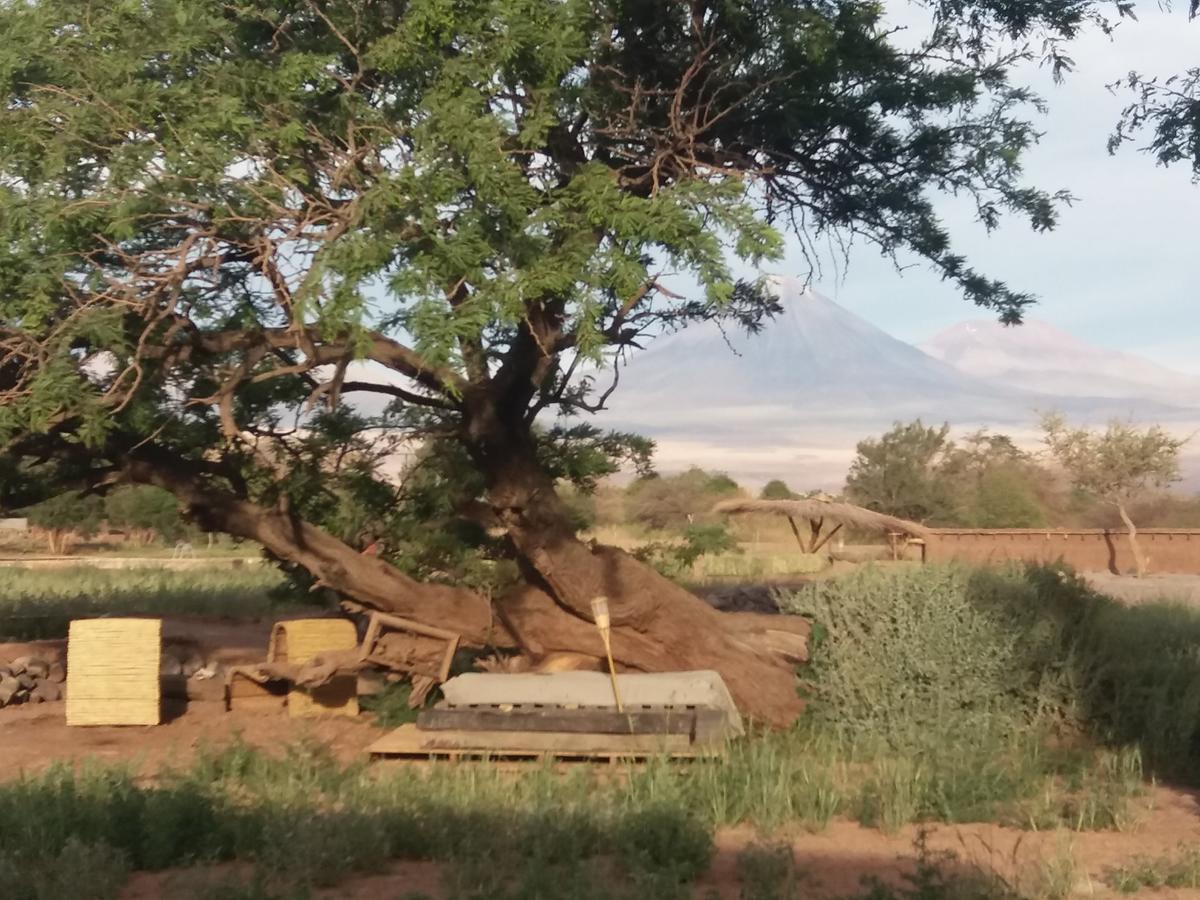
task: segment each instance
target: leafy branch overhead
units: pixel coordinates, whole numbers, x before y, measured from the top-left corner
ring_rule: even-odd
[[[475,385],[492,384],[509,403],[570,407],[586,401],[562,384],[575,355],[597,360],[665,327],[727,314],[752,327],[772,306],[760,287],[735,281],[727,265],[730,253],[752,262],[777,257],[784,225],[810,243],[826,232],[867,237],[888,253],[908,249],[926,257],[975,301],[1014,321],[1030,298],[977,273],[955,254],[932,206],[937,192],[968,193],[990,226],[1008,209],[1042,229],[1053,224],[1055,196],[1021,185],[1019,158],[1036,134],[1021,114],[1035,98],[1007,80],[1010,67],[1033,51],[999,33],[1069,37],[1093,15],[1084,4],[937,3],[938,29],[915,50],[896,47],[875,3],[590,4],[518,0],[466,3],[253,2],[237,5],[159,0],[80,10],[66,2],[21,3],[4,9],[2,184],[3,428],[9,434],[71,421],[85,440],[98,442],[123,411],[153,419],[171,399],[176,422],[213,408],[227,440],[281,400],[317,402],[367,392],[436,412],[461,407]],[[680,299],[663,283],[675,271],[697,279],[704,298]],[[391,371],[390,379],[360,377],[356,360]]]

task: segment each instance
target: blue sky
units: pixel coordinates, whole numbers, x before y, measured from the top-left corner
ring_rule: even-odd
[[[1200,214],[1200,185],[1193,184],[1187,166],[1164,169],[1132,145],[1110,157],[1105,143],[1128,96],[1111,94],[1105,86],[1132,70],[1165,76],[1200,64],[1200,20],[1189,23],[1184,10],[1163,11],[1153,0],[1137,3],[1140,21],[1122,23],[1113,38],[1091,33],[1069,48],[1077,69],[1057,86],[1045,70],[1031,66],[1026,77],[1048,103],[1049,113],[1033,118],[1045,137],[1026,159],[1027,180],[1045,189],[1067,189],[1079,199],[1073,208],[1065,209],[1056,232],[1039,235],[1014,218],[989,236],[955,200],[941,201],[940,209],[962,250],[977,268],[1041,299],[1030,315],[1048,321],[1095,345],[1142,354],[1177,369],[1200,373],[1200,298],[1196,246]],[[903,340],[920,342],[950,324],[987,315],[960,298],[953,288],[917,262],[901,274],[873,248],[863,245],[852,250],[849,268],[835,275],[829,259],[814,287]],[[782,271],[802,275],[808,268],[794,240]],[[897,18],[911,16],[909,3],[892,0]]]

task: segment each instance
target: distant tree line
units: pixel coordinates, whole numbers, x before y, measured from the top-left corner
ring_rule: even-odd
[[[846,481],[846,498],[867,508],[942,527],[1019,528],[1082,526],[1120,528],[1128,532],[1139,571],[1145,568],[1136,540],[1136,527],[1200,527],[1200,498],[1167,493],[1179,479],[1178,458],[1184,442],[1157,426],[1141,428],[1117,420],[1101,431],[1072,426],[1061,415],[1049,414],[1040,421],[1045,451],[1037,456],[1019,448],[1009,436],[979,430],[956,442],[949,439],[950,426],[931,427],[920,420],[897,424],[883,435],[860,442]]]
[[[16,511],[29,520],[29,524],[44,534],[51,554],[68,553],[72,542],[93,537],[103,528],[123,532],[130,541],[144,545],[160,540],[173,541],[185,536],[191,529],[180,514],[178,503],[169,492],[150,486],[123,486],[103,496],[72,491],[55,494]]]

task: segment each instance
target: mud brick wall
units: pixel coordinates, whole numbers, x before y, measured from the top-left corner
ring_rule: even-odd
[[[1135,571],[1125,532],[1118,530],[1084,529],[1071,530],[998,529],[992,530],[936,529],[926,541],[925,558],[927,562],[954,561],[983,565],[1015,561],[1053,563],[1061,560],[1079,571],[1130,573]],[[1200,574],[1200,529],[1148,529],[1139,531],[1139,543],[1148,559],[1150,572]]]

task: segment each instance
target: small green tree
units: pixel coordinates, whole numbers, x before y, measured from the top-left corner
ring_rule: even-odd
[[[1046,525],[1046,516],[1026,477],[1020,470],[1008,467],[997,467],[985,470],[979,477],[975,486],[972,507],[970,511],[970,525],[981,528],[1038,528]]]
[[[50,554],[61,555],[69,552],[71,540],[76,537],[88,537],[94,534],[103,514],[103,499],[94,495],[83,495],[78,492],[67,492],[50,498],[26,509],[25,514],[32,526],[42,530],[47,538]]]
[[[1069,425],[1061,414],[1048,413],[1041,422],[1046,447],[1077,489],[1115,507],[1125,525],[1138,576],[1144,576],[1149,565],[1137,541],[1137,530],[1129,511],[1130,502],[1148,490],[1161,489],[1179,480],[1178,454],[1186,441],[1173,437],[1159,426],[1139,429],[1128,423],[1114,421],[1102,432]]]
[[[698,520],[706,517],[717,500],[738,494],[739,486],[725,474],[712,474],[696,466],[684,472],[673,476],[642,478],[631,484],[627,492],[627,512],[631,521],[655,530],[672,529],[684,529]]]
[[[939,470],[955,447],[948,439],[949,426],[927,427],[920,419],[907,424],[898,423],[878,439],[867,439],[857,444],[857,455],[851,465],[846,484],[847,497],[862,506],[883,513],[917,521],[946,518],[954,504]]]
[[[117,489],[105,498],[104,513],[110,525],[126,531],[133,537],[146,544],[150,543],[157,537],[167,540],[175,540],[186,531],[185,524],[179,512],[179,504],[173,495],[166,491],[152,486],[125,486]]]
[[[1020,449],[1010,437],[981,430],[964,437],[960,444],[949,451],[936,471],[953,503],[953,511],[946,523],[985,528],[1027,528],[1044,526],[1047,517],[1040,490],[1048,490],[1049,475],[1030,454]]]
[[[773,479],[764,486],[760,493],[760,498],[764,500],[784,500],[795,499],[796,495],[788,486],[785,482],[779,479]]]

